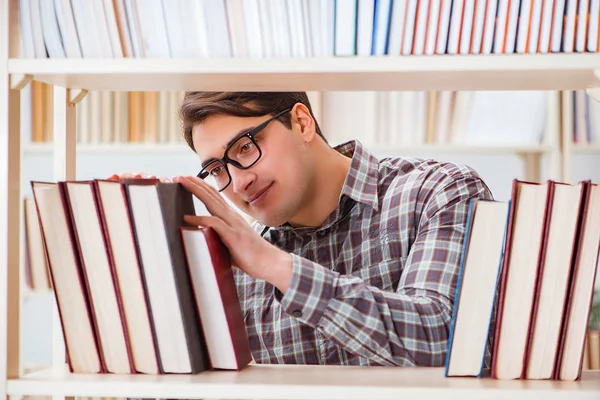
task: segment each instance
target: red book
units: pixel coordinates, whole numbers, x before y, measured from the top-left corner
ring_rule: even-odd
[[[222,243],[216,232],[211,228],[182,227],[181,232],[189,270],[201,323],[208,351],[211,367],[215,369],[240,370],[250,363],[252,359],[247,335],[233,274],[230,255],[227,249]]]

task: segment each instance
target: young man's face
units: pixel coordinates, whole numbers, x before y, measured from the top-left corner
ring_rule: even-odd
[[[310,166],[309,158],[300,133],[300,125],[295,123],[290,130],[277,120],[273,120],[254,137],[261,153],[257,162],[248,169],[240,169],[229,163],[226,166],[231,176],[231,182],[222,193],[244,212],[252,216],[262,223],[269,226],[278,226],[293,218],[302,204],[303,195],[307,186]],[[196,125],[192,131],[193,143],[203,167],[212,159],[222,159],[229,142],[269,119],[272,116],[248,117],[238,117],[226,115],[215,115]],[[241,153],[240,149],[233,149],[227,154],[231,157]],[[244,149],[250,149],[254,144],[246,140]]]

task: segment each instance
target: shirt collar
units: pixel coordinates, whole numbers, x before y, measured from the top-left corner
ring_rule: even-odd
[[[342,189],[340,200],[345,195],[359,203],[366,205],[378,211],[378,192],[379,160],[367,150],[363,146],[359,141],[350,141],[335,147],[338,152],[352,158],[351,164]]]

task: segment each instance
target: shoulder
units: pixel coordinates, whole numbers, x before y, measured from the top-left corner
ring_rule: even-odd
[[[454,162],[447,162],[430,159],[408,158],[382,158],[379,167],[379,185],[381,189],[380,197],[394,197],[424,205],[431,202],[440,203],[446,203],[462,199],[481,198],[492,199],[492,193],[477,171],[468,165]]]

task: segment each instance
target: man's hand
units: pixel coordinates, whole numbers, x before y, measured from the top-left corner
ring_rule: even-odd
[[[202,201],[211,215],[207,216],[185,216],[185,222],[204,227],[211,227],[217,232],[225,246],[229,249],[233,264],[252,277],[264,280],[274,285],[283,293],[287,290],[292,276],[292,258],[290,254],[275,247],[257,234],[241,215],[232,208],[226,202],[216,190],[197,177],[178,177],[173,180],[180,183],[189,191]]]
[[[159,177],[152,175],[139,172],[126,172],[124,173],[114,174],[106,178],[108,180],[115,180],[131,178],[138,179],[158,179],[162,182],[171,182],[170,178],[164,177]]]

